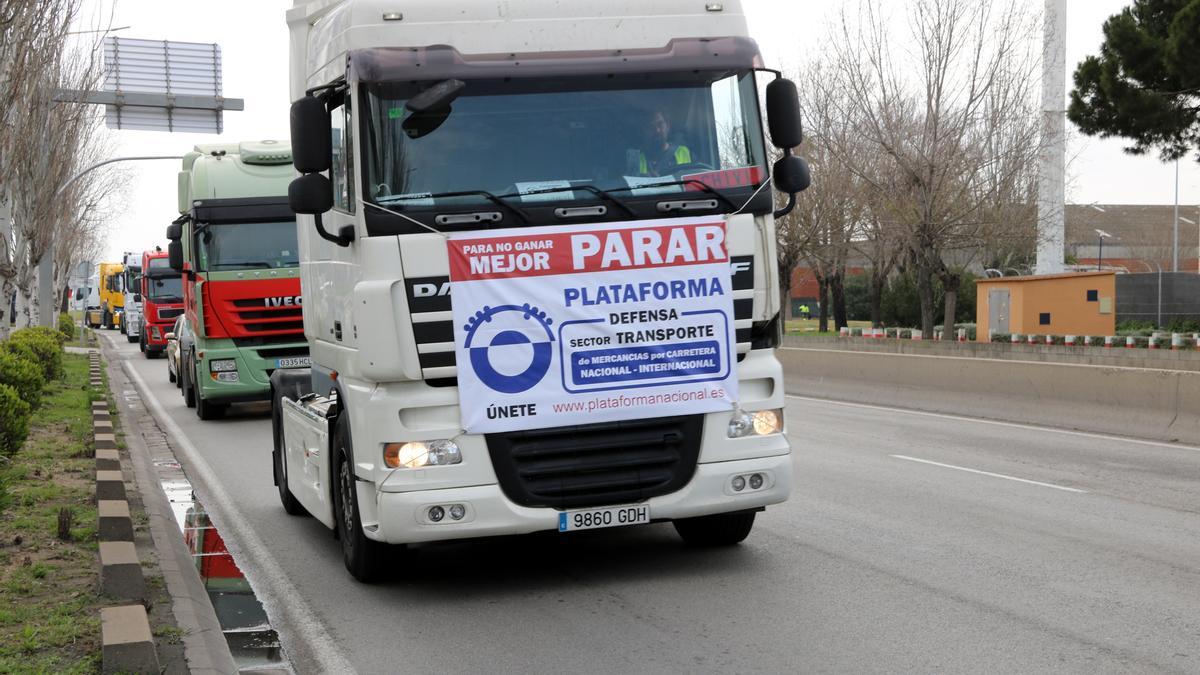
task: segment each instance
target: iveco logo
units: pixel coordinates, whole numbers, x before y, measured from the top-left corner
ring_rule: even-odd
[[[418,283],[413,285],[413,297],[418,298],[441,296],[447,296],[450,292],[450,282],[444,282],[440,284],[426,283]]]
[[[269,297],[264,299],[266,307],[299,306],[302,305],[302,296],[280,296],[278,297]]]

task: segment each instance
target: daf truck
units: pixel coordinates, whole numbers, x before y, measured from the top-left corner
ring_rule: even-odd
[[[179,218],[167,228],[169,266],[182,276],[184,313],[195,337],[180,358],[181,387],[187,404],[202,420],[220,417],[231,403],[266,400],[270,397],[270,375],[278,369],[309,366],[308,347],[303,334],[299,261],[294,213],[289,208],[286,193],[292,176],[290,148],[286,142],[268,140],[233,144],[199,145],[184,157],[178,177]]]
[[[171,330],[176,318],[184,312],[182,275],[170,267],[168,253],[157,248],[153,251],[145,251],[139,262],[141,270],[140,286],[142,325],[135,337],[146,358],[155,358],[165,352],[168,334]]]
[[[289,12],[292,150],[297,176],[288,190],[299,238],[304,330],[313,360],[308,371],[278,371],[272,376],[273,474],[286,513],[309,514],[337,533],[348,572],[365,582],[385,571],[387,546],[549,530],[558,532],[669,521],[690,545],[733,545],[749,535],[757,512],[789,498],[794,472],[785,430],[783,373],[776,352],[782,329],[774,218],[787,213],[808,183],[808,165],[791,151],[801,140],[798,96],[794,84],[765,68],[738,0],[574,3],[545,0],[415,0],[399,4],[377,0],[297,1]],[[779,159],[771,163],[764,121]]]
[[[125,334],[129,342],[138,342],[142,324],[142,303],[141,280],[142,265],[141,254],[132,252],[125,252],[123,256],[123,276],[122,285],[124,289],[124,298],[121,319],[120,331]]]
[[[116,328],[120,326],[124,305],[124,271],[122,263],[100,263],[99,270],[101,321],[101,327],[108,329]]]

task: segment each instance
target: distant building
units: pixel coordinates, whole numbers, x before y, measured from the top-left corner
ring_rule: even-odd
[[[1117,272],[1140,273],[1157,271],[1156,262],[1165,271],[1171,271],[1174,218],[1174,205],[1157,205],[1073,204],[1066,207],[1065,253],[1078,270],[1095,270],[1098,263]],[[1197,271],[1197,253],[1200,243],[1200,208],[1196,205],[1179,205],[1179,247],[1180,271]],[[1103,260],[1099,261],[1101,236],[1096,230],[1112,235],[1103,239]]]

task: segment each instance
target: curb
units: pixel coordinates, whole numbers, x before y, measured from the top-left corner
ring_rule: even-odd
[[[106,401],[93,401],[92,406],[96,469],[96,496],[98,511],[100,579],[100,594],[124,601],[133,601],[137,603],[101,608],[102,673],[159,673],[160,666],[145,607],[140,603],[146,596],[146,583],[133,541],[133,526],[126,494],[125,482],[111,416]],[[89,354],[90,363],[89,378],[95,393],[103,393],[100,353],[93,349]]]

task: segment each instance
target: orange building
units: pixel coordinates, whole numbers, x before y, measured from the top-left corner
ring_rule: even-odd
[[[990,278],[977,280],[977,340],[986,341],[991,333],[1002,333],[1096,336],[1115,334],[1115,273],[1108,271],[1049,275]]]

